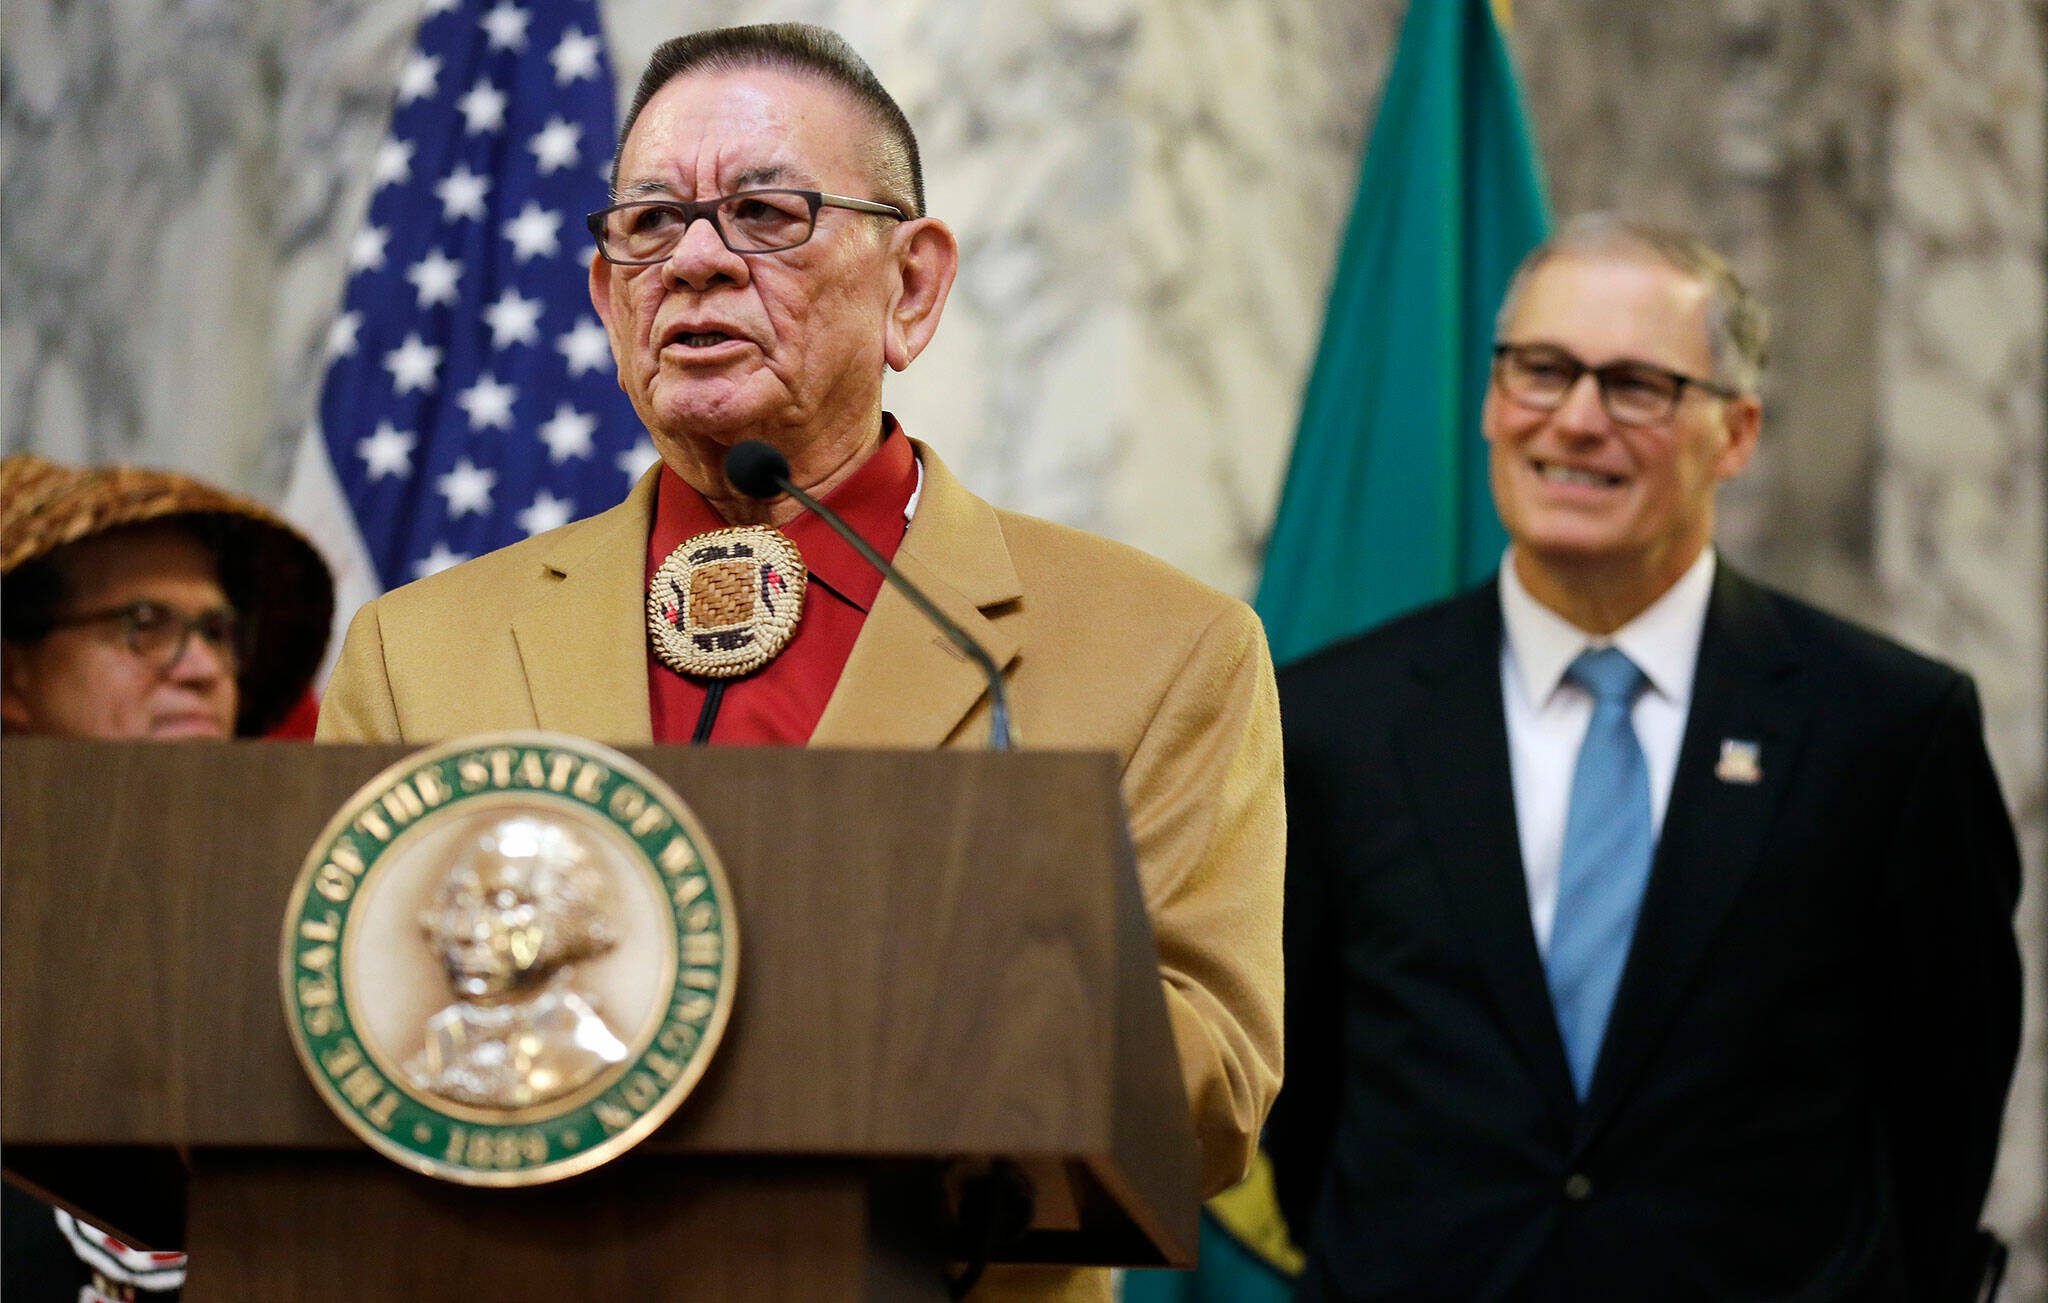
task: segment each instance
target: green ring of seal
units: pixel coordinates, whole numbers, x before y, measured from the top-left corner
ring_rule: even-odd
[[[674,1112],[701,1077],[725,1030],[737,981],[738,932],[729,885],[714,851],[690,809],[666,784],[622,753],[583,739],[534,730],[461,738],[430,747],[396,762],[356,791],[321,832],[303,866],[286,911],[280,953],[281,988],[291,1040],[304,1068],[328,1106],[371,1147],[402,1165],[438,1179],[476,1186],[523,1186],[562,1179],[598,1167],[645,1138]],[[614,827],[634,847],[636,862],[659,881],[677,957],[664,1012],[623,1063],[602,1074],[602,1089],[569,1093],[565,1107],[550,1112],[547,1103],[523,1109],[507,1124],[479,1122],[473,1106],[439,1106],[393,1076],[359,1035],[348,1006],[347,942],[351,910],[407,830],[474,797],[510,794],[571,803]],[[560,787],[500,784],[497,777],[526,770],[532,755],[545,779],[564,774]],[[464,790],[465,760],[481,764],[492,782]]]

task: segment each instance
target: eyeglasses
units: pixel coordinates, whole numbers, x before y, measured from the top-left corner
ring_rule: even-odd
[[[159,602],[142,600],[111,608],[65,616],[52,621],[52,629],[117,621],[124,644],[131,653],[160,669],[168,670],[181,660],[192,636],[196,633],[233,672],[246,660],[245,630],[237,613],[229,608],[217,608],[189,615]]]
[[[586,222],[605,260],[624,266],[650,265],[666,261],[693,222],[708,218],[725,246],[737,254],[771,253],[797,247],[812,237],[820,207],[833,207],[905,221],[909,215],[892,205],[807,190],[762,189],[745,191],[702,201],[648,200],[620,203],[587,215]]]
[[[1589,373],[1595,378],[1604,410],[1617,424],[1635,427],[1657,426],[1671,419],[1688,386],[1725,399],[1737,398],[1740,391],[1647,363],[1624,361],[1593,368],[1566,350],[1551,345],[1499,343],[1494,348],[1493,378],[1506,396],[1527,407],[1546,412],[1560,408],[1581,377]]]

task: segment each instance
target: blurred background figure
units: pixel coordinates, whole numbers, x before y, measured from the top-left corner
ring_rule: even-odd
[[[1499,311],[1493,376],[1480,413],[1496,507],[1511,541],[1496,578],[1298,662],[1280,673],[1288,794],[1286,1082],[1266,1136],[1283,1211],[1308,1255],[1297,1299],[1973,1299],[2000,1257],[1978,1228],[2021,1029],[2021,970],[2012,925],[2021,868],[1970,677],[1754,582],[1720,559],[1714,541],[1720,487],[1746,471],[1760,443],[1766,312],[1716,251],[1682,231],[1598,212],[1571,219],[1522,263]]]
[[[31,454],[0,461],[0,731],[125,741],[311,734],[310,685],[326,645],[334,602],[329,568],[305,538],[256,503],[179,475],[136,467],[70,468]],[[0,1289],[9,1299],[74,1301],[107,1298],[173,1299],[184,1279],[184,1255],[132,1247],[9,1184],[4,1190],[4,1263]],[[146,1203],[147,1230],[158,1242],[171,1238],[182,1214],[168,1195]],[[181,1172],[135,1172],[136,1189],[178,1190]]]
[[[73,469],[30,454],[0,460],[0,636],[0,724],[7,732],[123,740],[261,736],[279,729],[296,716],[326,647],[333,606],[333,585],[324,561],[302,535],[254,502],[172,473],[131,467]]]

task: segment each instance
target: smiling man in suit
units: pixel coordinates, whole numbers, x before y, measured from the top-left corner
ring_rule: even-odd
[[[982,747],[991,715],[982,674],[816,517],[785,496],[759,503],[726,481],[725,454],[742,440],[763,440],[787,457],[793,480],[840,513],[987,650],[1002,671],[1019,729],[1033,746],[1114,752],[1208,1190],[1240,1178],[1279,1080],[1282,812],[1277,702],[1264,636],[1250,608],[1126,547],[996,508],[972,494],[881,406],[884,372],[909,366],[932,339],[959,263],[947,225],[927,214],[916,142],[900,108],[843,39],[813,26],[781,24],[695,33],[657,49],[637,89],[614,164],[614,204],[592,216],[591,299],[608,332],[620,379],[661,456],[621,506],[389,593],[355,617],[320,716],[321,739],[418,741],[510,727],[542,727],[621,743],[684,742],[874,747]],[[1108,1298],[1107,1272],[991,1271],[978,1297]]]
[[[1495,500],[1512,542],[1497,580],[1332,649],[1281,673],[1290,830],[1286,940],[1289,1078],[1267,1136],[1290,1220],[1310,1248],[1301,1294],[1308,1299],[1969,1299],[1982,1262],[1977,1224],[2018,1035],[2017,853],[1966,676],[1738,576],[1711,547],[1718,485],[1745,469],[1758,443],[1765,318],[1720,257],[1685,235],[1598,214],[1569,223],[1523,264],[1506,295],[1483,422]]]

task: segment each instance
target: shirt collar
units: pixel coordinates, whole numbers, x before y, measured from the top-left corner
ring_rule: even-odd
[[[1717,562],[1714,549],[1709,546],[1665,593],[1611,636],[1601,637],[1587,633],[1538,601],[1526,588],[1515,571],[1511,549],[1500,566],[1499,588],[1507,651],[1531,701],[1540,708],[1548,703],[1574,659],[1585,649],[1618,646],[1643,672],[1651,690],[1674,702],[1688,701]]]
[[[859,467],[822,499],[885,557],[893,557],[921,493],[923,474],[910,440],[892,415],[884,413],[883,440]],[[830,526],[806,510],[784,525],[780,531],[796,545],[809,573],[864,611],[870,608],[884,580]],[[665,465],[660,470],[655,519],[649,541],[648,576],[652,574],[675,548],[698,534],[728,527],[728,522],[696,491]]]

